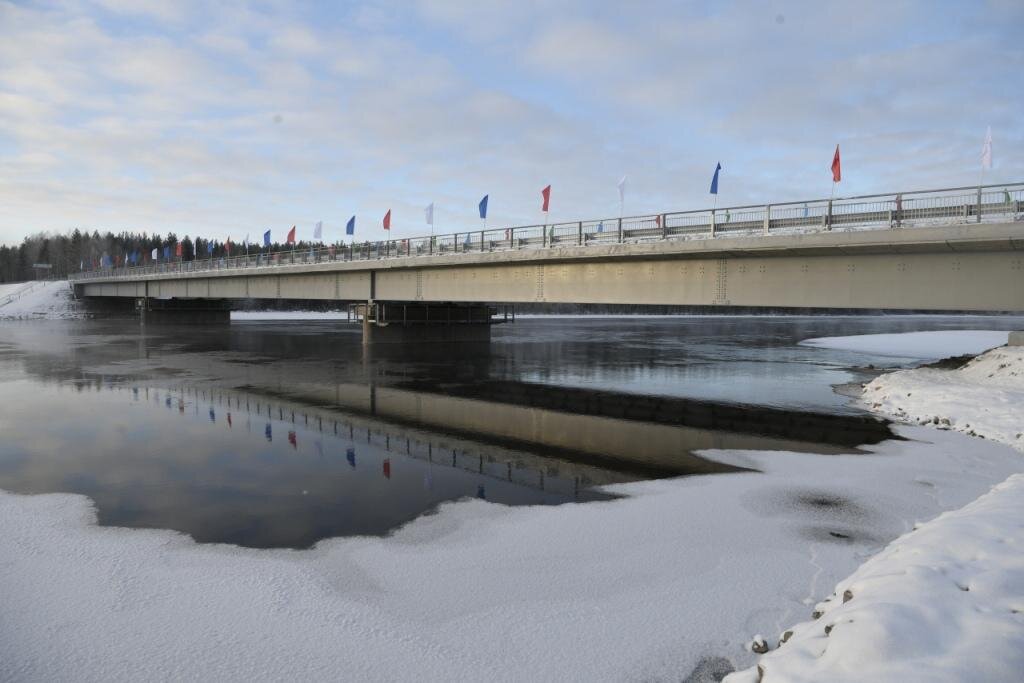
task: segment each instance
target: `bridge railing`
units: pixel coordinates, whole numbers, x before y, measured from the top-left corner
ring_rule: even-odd
[[[356,242],[347,244],[183,261],[162,262],[133,267],[103,268],[71,275],[72,280],[130,278],[151,275],[282,267],[298,265],[496,251],[633,243],[662,240],[712,239],[724,237],[840,231],[899,229],[941,225],[1017,221],[1024,219],[1024,183],[1006,184],[836,198],[762,205],[752,205],[537,225],[505,227],[412,238]]]

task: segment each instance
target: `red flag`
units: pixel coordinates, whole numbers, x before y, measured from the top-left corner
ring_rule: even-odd
[[[384,216],[383,221],[383,229],[390,230],[391,218],[391,210],[389,209]]]
[[[295,244],[296,238],[296,228],[294,225],[290,230],[287,235],[286,244]]]
[[[290,430],[287,437],[288,443],[293,446],[293,450],[297,448],[297,440],[296,431]]]
[[[391,479],[391,466],[390,459],[384,459],[383,464],[383,473],[386,479]]]
[[[230,256],[231,247],[231,243],[230,236],[225,243],[225,253]]]
[[[175,253],[177,257],[181,257],[182,255],[182,243],[178,242],[175,249]]]
[[[834,182],[841,182],[841,171],[840,152],[839,145],[837,144],[833,160],[831,166],[832,173]]]
[[[542,211],[548,213],[551,188],[550,184],[542,190],[542,196],[543,200],[542,205]]]

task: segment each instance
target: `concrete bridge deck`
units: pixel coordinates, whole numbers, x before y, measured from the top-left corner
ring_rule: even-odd
[[[895,198],[797,208],[800,216],[789,216],[794,208],[760,207],[760,219],[739,220],[754,210],[736,207],[728,231],[717,226],[720,210],[710,212],[701,224],[690,214],[661,214],[650,218],[616,219],[615,230],[597,232],[592,222],[578,222],[567,239],[563,223],[536,237],[526,227],[468,233],[473,239],[463,243],[458,235],[316,250],[164,264],[83,273],[73,279],[80,296],[170,300],[297,299],[366,302],[522,303],[527,302],[943,310],[1024,311],[1024,184],[993,191],[929,195],[926,204],[915,209],[911,199]]]

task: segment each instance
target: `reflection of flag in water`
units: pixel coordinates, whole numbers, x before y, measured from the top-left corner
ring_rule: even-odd
[[[478,485],[477,493],[477,497],[481,499],[486,499],[485,488],[483,484],[479,484],[481,485]]]
[[[265,437],[268,442],[272,442],[272,427],[270,423],[267,423],[265,427]]]
[[[319,440],[315,442],[315,448],[317,452],[318,456],[323,457],[323,446],[322,441],[319,441]]]
[[[167,394],[165,401],[165,406],[168,408],[172,407],[171,406],[171,396]]]
[[[215,412],[213,407],[209,407],[209,418],[211,422],[215,422]]]
[[[297,438],[295,430],[289,430],[288,435],[288,441],[293,447],[293,449],[297,449]]]
[[[391,479],[391,466],[390,459],[384,459],[383,464],[383,473],[386,479]]]
[[[136,401],[138,400],[139,396],[139,392],[138,387],[133,387],[132,392],[133,390],[133,396]]]
[[[178,412],[183,414],[184,410],[185,404],[183,399],[179,399],[178,406],[179,410],[180,411]]]
[[[226,416],[226,420],[229,427],[230,429],[233,426],[231,413],[229,411]]]
[[[428,467],[428,468],[424,476],[424,482],[423,482],[425,490],[432,490],[432,468]]]
[[[346,453],[346,458],[351,467],[354,468],[356,467],[356,456],[354,448],[347,448]]]

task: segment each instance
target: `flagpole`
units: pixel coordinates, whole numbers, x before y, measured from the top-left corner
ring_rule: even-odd
[[[982,191],[985,165],[982,161],[979,178],[979,182],[977,194],[977,218],[976,222],[980,223],[982,218],[981,214],[982,206]]]

